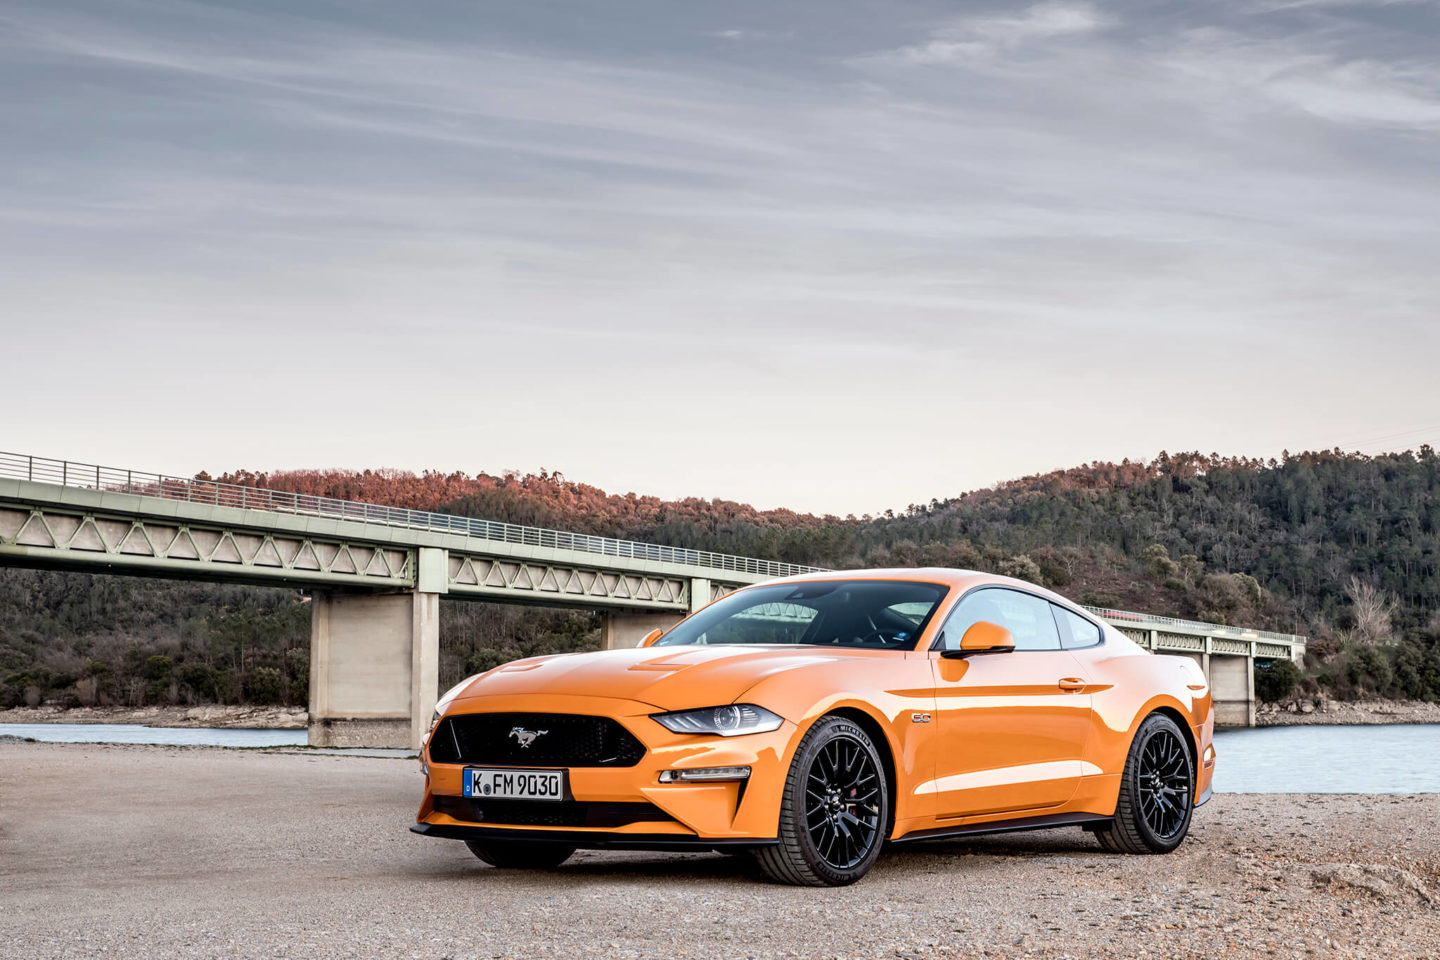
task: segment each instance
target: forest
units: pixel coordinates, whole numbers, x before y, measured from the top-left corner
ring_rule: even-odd
[[[998,572],[1036,582],[1085,603],[1299,633],[1312,638],[1302,672],[1279,666],[1258,679],[1260,693],[1275,700],[1300,692],[1338,697],[1440,699],[1440,457],[1430,447],[1379,456],[1313,451],[1264,461],[1193,453],[1161,454],[1148,462],[1095,463],[1025,478],[879,515],[836,517],[755,508],[729,501],[610,494],[557,473],[517,474],[310,470],[196,475],[208,479],[831,567],[949,566]],[[49,702],[80,704],[306,703],[308,681],[309,601],[300,591],[0,568],[0,707]],[[599,641],[598,614],[446,601],[441,608],[442,685],[516,657],[595,648]]]

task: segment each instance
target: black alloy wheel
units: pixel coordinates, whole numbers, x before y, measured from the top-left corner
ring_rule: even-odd
[[[1173,840],[1186,824],[1189,815],[1191,778],[1186,747],[1173,732],[1161,729],[1145,743],[1138,772],[1138,781],[1141,812],[1155,837],[1162,841]]]
[[[849,870],[862,861],[869,852],[880,829],[878,797],[882,789],[881,774],[870,750],[858,740],[841,736],[828,740],[820,750],[811,766],[805,787],[806,799],[805,823],[808,834],[826,864],[838,870]]]
[[[881,850],[888,822],[889,800],[883,765],[874,743],[862,728],[845,718],[831,716],[819,719],[801,742],[791,766],[782,800],[778,845],[759,849],[755,858],[770,879],[783,883],[817,886],[839,886],[855,882],[868,871]]]
[[[1141,725],[1132,743],[1122,778],[1115,819],[1094,831],[1104,848],[1114,852],[1137,853],[1167,853],[1178,847],[1188,832],[1192,814],[1195,783],[1194,762],[1183,734],[1173,720],[1161,714],[1151,714]]]

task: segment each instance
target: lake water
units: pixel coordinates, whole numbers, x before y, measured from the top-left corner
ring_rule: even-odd
[[[1222,793],[1440,793],[1440,725],[1316,726],[1224,730],[1216,734],[1217,766],[1215,790]],[[255,747],[304,746],[307,740],[306,730],[163,728],[124,724],[0,724],[0,734],[50,742]],[[400,750],[342,751],[373,756],[410,756],[412,752]]]
[[[1216,793],[1440,793],[1440,724],[1411,725],[1326,725],[1258,728],[1221,731],[1216,734]]]

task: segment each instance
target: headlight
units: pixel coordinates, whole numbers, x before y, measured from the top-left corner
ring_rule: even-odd
[[[700,768],[662,771],[658,777],[659,783],[684,783],[699,782],[740,781],[747,780],[751,774],[751,766],[731,766],[726,767]]]
[[[774,731],[782,725],[784,719],[763,708],[748,704],[733,704],[715,707],[653,715],[653,719],[673,732],[687,734],[704,734],[731,736]]]

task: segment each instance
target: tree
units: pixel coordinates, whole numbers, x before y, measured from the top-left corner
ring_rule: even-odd
[[[1263,702],[1272,703],[1288,698],[1293,692],[1302,677],[1301,670],[1291,661],[1287,659],[1265,662],[1257,661],[1255,665],[1255,693]]]
[[[1023,554],[1004,559],[998,566],[997,572],[1004,576],[1011,577],[1033,583],[1041,583],[1043,579],[1040,566],[1029,556]]]
[[[1394,596],[1379,589],[1373,584],[1352,574],[1346,584],[1346,594],[1352,605],[1352,613],[1355,623],[1354,634],[1356,638],[1367,643],[1393,643],[1393,616],[1396,604]]]
[[[1382,689],[1391,694],[1440,699],[1440,459],[1428,447],[1417,453],[1365,455],[1310,451],[1266,461],[1194,452],[1167,453],[1150,462],[1093,463],[921,501],[904,511],[851,519],[755,508],[729,501],[609,493],[551,472],[495,475],[381,470],[239,474],[215,479],[254,485],[840,569],[887,565],[999,570],[1055,587],[1088,604],[1309,634],[1316,661],[1311,681],[1342,697]],[[169,699],[232,702],[276,691],[276,674],[251,675],[260,668],[278,670],[279,697],[304,702],[308,681],[309,607],[294,590],[0,568],[0,704],[94,698],[100,703]],[[441,604],[441,672],[448,683],[465,676],[467,660],[478,666],[541,653],[592,649],[599,643],[596,615],[447,602]],[[155,655],[172,660],[169,671],[146,663]],[[1358,656],[1359,649],[1378,646],[1379,659]],[[109,673],[84,669],[91,661],[110,665]]]
[[[1192,586],[1196,584],[1203,573],[1204,565],[1194,553],[1182,554],[1178,562],[1180,578],[1186,586]]]
[[[1175,576],[1179,569],[1177,565],[1170,557],[1167,549],[1163,544],[1155,543],[1147,547],[1142,553],[1141,558],[1151,575],[1157,579],[1162,580]]]

